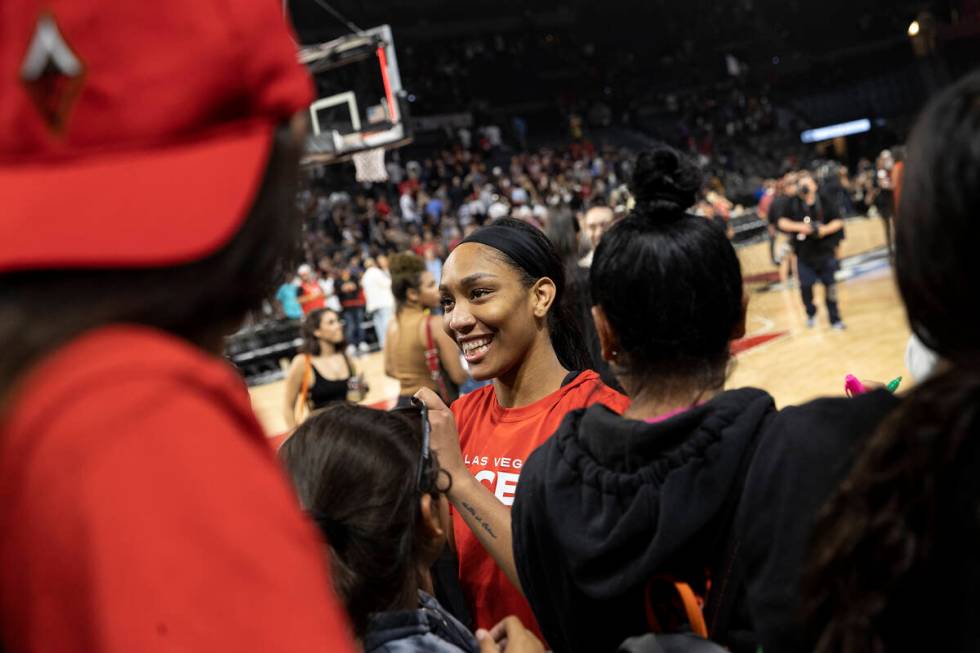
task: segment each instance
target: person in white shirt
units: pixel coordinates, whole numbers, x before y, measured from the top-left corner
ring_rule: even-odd
[[[378,340],[378,344],[383,348],[388,325],[394,314],[395,303],[391,288],[391,278],[388,269],[388,258],[382,255],[375,259],[369,258],[364,261],[366,269],[362,277],[361,282],[366,302],[366,311],[371,317]]]
[[[326,307],[339,314],[343,311],[335,290],[334,277],[332,264],[329,258],[323,257],[319,262],[318,266],[320,271],[318,282],[326,297]]]
[[[410,190],[406,188],[400,197],[399,204],[403,222],[415,224],[419,222],[419,216],[414,196]]]
[[[595,205],[586,212],[582,221],[582,227],[588,239],[591,248],[588,254],[579,261],[580,266],[586,268],[591,266],[592,258],[595,250],[602,236],[611,226],[615,220],[615,212],[610,208],[603,205]]]

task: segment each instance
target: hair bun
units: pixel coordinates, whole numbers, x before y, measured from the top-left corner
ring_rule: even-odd
[[[629,186],[636,202],[635,210],[654,218],[677,218],[694,204],[703,182],[701,171],[689,157],[666,145],[658,145],[652,149],[642,153],[637,157]]]
[[[409,275],[416,274],[425,269],[425,265],[421,258],[411,252],[404,252],[391,255],[389,258],[389,271],[392,276],[401,275]]]

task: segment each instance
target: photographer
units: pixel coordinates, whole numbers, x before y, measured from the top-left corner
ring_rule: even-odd
[[[838,268],[835,250],[843,236],[844,223],[837,202],[825,192],[819,191],[816,182],[810,173],[804,172],[800,176],[796,197],[790,199],[778,223],[779,229],[795,238],[793,242],[798,261],[799,279],[802,297],[807,313],[807,326],[812,328],[816,323],[816,308],[813,302],[813,286],[818,280],[825,286],[828,315],[832,328],[842,330],[846,328],[840,316],[834,275]]]

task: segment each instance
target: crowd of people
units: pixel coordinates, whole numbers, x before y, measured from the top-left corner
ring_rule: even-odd
[[[624,216],[633,202],[627,184],[636,155],[626,150],[596,150],[588,140],[575,141],[566,149],[514,153],[482,135],[477,141],[460,137],[454,147],[402,165],[398,152],[390,155],[388,183],[349,185],[346,190],[327,194],[316,179],[298,196],[305,219],[305,263],[279,287],[274,314],[295,320],[326,305],[342,316],[350,356],[382,348],[395,310],[388,258],[400,252],[412,252],[420,258],[438,286],[444,259],[477,228],[506,216],[542,228],[558,246],[562,257],[578,256],[587,263],[597,242],[590,230],[596,218],[604,224]],[[818,281],[827,287],[829,321],[837,329],[844,329],[833,292],[845,219],[858,215],[879,216],[883,221],[889,253],[893,242],[892,223],[904,165],[902,148],[883,151],[876,161],[860,160],[852,173],[838,162],[816,160],[802,167],[788,159],[781,164],[789,170],[779,177],[755,177],[756,188],[746,198],[748,206],[734,204],[721,178],[713,174],[699,142],[692,140],[684,149],[706,173],[691,212],[719,224],[733,238],[733,218],[751,212],[768,224],[772,260],[778,265],[781,287],[800,286],[810,326],[816,324],[811,287]],[[804,266],[799,266],[799,250],[804,251]]]
[[[910,136],[901,175],[879,180],[877,197],[896,200],[894,270],[910,327],[937,362],[901,397],[885,389],[778,409],[764,388],[726,388],[733,340],[744,335],[748,301],[738,258],[723,226],[691,212],[704,195],[705,179],[695,159],[668,145],[652,146],[633,158],[590,154],[591,167],[559,154],[518,156],[507,176],[482,162],[442,161],[474,177],[469,218],[453,227],[430,201],[391,259],[342,232],[317,273],[310,265],[277,290],[283,310],[302,313],[307,348],[290,366],[285,416],[296,427],[277,455],[269,448],[240,379],[221,358],[222,339],[286,277],[303,219],[293,203],[310,85],[275,5],[251,2],[233,16],[243,69],[262,74],[227,78],[227,30],[199,1],[175,0],[164,14],[140,3],[119,7],[65,0],[39,16],[34,2],[16,0],[7,7],[0,43],[53,48],[58,56],[3,71],[0,85],[28,85],[0,115],[0,196],[0,279],[0,644],[5,651],[433,651],[444,653],[647,651],[721,652],[975,650],[980,643],[973,616],[980,605],[980,523],[977,518],[980,410],[979,308],[969,300],[980,281],[968,253],[979,232],[972,210],[980,199],[980,73],[971,74],[932,99]],[[801,173],[768,208],[775,227],[794,235],[802,295],[832,265],[841,221],[813,179]],[[369,304],[401,394],[398,407],[386,412],[355,404],[365,390],[356,357]],[[55,102],[50,84],[30,85],[56,70],[70,77],[81,59],[101,91]],[[563,237],[580,221],[562,206],[565,192],[580,200],[592,253],[586,257]],[[180,111],[149,111],[134,88],[167,87]],[[402,198],[440,187],[447,174],[407,174]],[[403,230],[390,222],[365,198],[369,236]],[[333,267],[349,244],[364,274]],[[456,398],[447,386],[468,376],[484,385]],[[163,46],[171,60],[161,69],[141,65]],[[622,205],[595,189],[611,193],[625,182],[630,196]],[[392,295],[390,303],[369,297],[375,287]],[[538,203],[549,217],[536,225]]]
[[[631,207],[623,218],[608,208],[586,212],[587,233],[597,247],[575,266],[586,270],[599,351],[618,382],[619,392],[600,380],[575,313],[567,262],[539,227],[504,216],[474,231],[451,250],[438,285],[415,253],[398,255],[398,324],[388,334],[407,329],[416,374],[403,376],[398,419],[358,446],[342,435],[371,411],[342,404],[314,416],[286,443],[283,454],[302,493],[318,482],[316,518],[326,536],[345,543],[332,549],[338,575],[356,578],[347,604],[364,641],[392,641],[414,603],[439,620],[400,638],[408,650],[477,650],[472,628],[513,628],[516,650],[609,651],[653,644],[629,639],[652,630],[677,650],[701,650],[690,633],[703,633],[732,650],[896,650],[918,635],[902,627],[910,612],[945,610],[920,599],[946,584],[947,553],[966,564],[959,536],[970,511],[938,511],[944,500],[965,500],[952,483],[932,488],[925,502],[904,495],[902,481],[930,468],[929,455],[908,450],[914,431],[898,418],[920,425],[937,384],[960,384],[941,366],[903,401],[883,389],[855,399],[830,399],[777,411],[767,391],[751,388],[725,390],[732,340],[744,335],[746,302],[738,260],[723,228],[690,212],[702,194],[703,178],[694,160],[665,145],[636,158],[630,176]],[[880,184],[895,194],[908,185],[906,204],[930,216],[898,219],[898,275],[914,330],[937,351],[957,352],[964,344],[958,328],[946,328],[921,305],[932,292],[924,265],[937,237],[952,248],[936,207],[937,159],[954,148],[939,128],[956,134],[966,116],[948,114],[980,93],[980,77],[948,92],[926,113],[911,143],[914,164],[907,180]],[[828,285],[827,306],[832,325],[844,328],[834,298],[833,273],[842,222],[832,177],[793,172],[783,179],[768,208],[773,227],[790,234],[807,315],[813,320],[812,285],[817,278]],[[402,526],[383,537],[361,523],[384,524],[326,488],[356,473],[364,484],[404,498],[411,483],[421,483],[421,504],[402,507],[401,519],[416,509],[416,545],[394,545],[411,531]],[[382,560],[410,547],[421,557],[401,559],[401,612],[359,608],[354,598],[380,581],[380,569],[362,558],[369,542],[379,542]],[[422,311],[439,305],[443,313],[437,358],[457,383],[466,373],[493,383],[450,402],[423,365],[434,318]],[[349,449],[372,449],[397,437],[423,448],[421,460],[408,447],[397,483],[362,479],[383,470],[330,471],[372,457]],[[456,576],[448,582],[434,571],[451,532]],[[877,468],[899,449],[911,457],[907,464],[893,461],[894,482],[877,477]],[[976,644],[969,628],[953,628],[942,636],[954,648]],[[704,599],[702,621],[678,606],[687,592]],[[889,522],[880,525],[861,516],[887,504]],[[858,590],[855,597],[833,585],[838,576]],[[435,596],[451,601],[462,592],[462,607],[446,608]],[[948,439],[943,456],[967,445]],[[958,228],[968,228],[965,215],[949,214]],[[385,354],[389,373],[397,367],[394,350]],[[374,491],[364,490],[365,506],[378,504]],[[327,466],[311,470],[304,463],[312,456]],[[813,525],[835,528],[845,543]],[[902,545],[892,539],[897,531],[911,538]],[[942,529],[930,519],[950,519]]]

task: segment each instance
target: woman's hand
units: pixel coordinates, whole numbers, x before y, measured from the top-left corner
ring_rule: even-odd
[[[467,469],[460,447],[458,433],[453,415],[436,393],[427,388],[423,388],[414,396],[427,405],[431,430],[430,449],[436,453],[440,467],[448,472],[453,481],[447,496],[469,529],[476,537],[516,588],[521,589],[520,579],[517,574],[512,542],[510,509],[501,502],[484,483],[476,480]],[[493,631],[510,632],[505,625],[499,624]],[[541,650],[514,648],[518,652]]]
[[[428,410],[428,416],[431,429],[430,448],[437,455],[440,466],[452,475],[463,473],[468,474],[460,447],[458,432],[453,414],[436,392],[428,388],[421,388],[414,396],[425,404]]]
[[[517,617],[511,616],[506,618],[489,631],[480,629],[476,633],[476,637],[480,645],[480,653],[544,653],[544,647],[534,634],[525,628]]]

